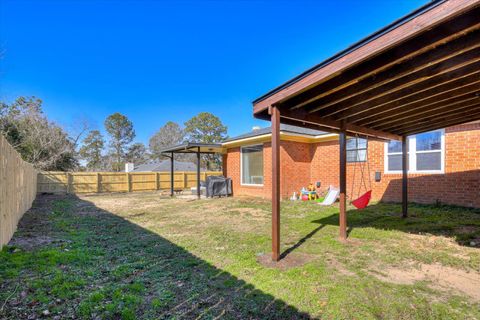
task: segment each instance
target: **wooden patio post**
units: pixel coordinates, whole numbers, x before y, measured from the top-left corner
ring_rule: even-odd
[[[272,139],[271,145],[272,161],[272,204],[272,260],[277,262],[280,258],[280,112],[277,107],[270,107]]]
[[[199,200],[201,198],[201,194],[200,185],[201,187],[200,180],[200,147],[198,147],[197,150],[197,196]]]
[[[345,126],[342,122],[342,127],[339,136],[340,160],[339,158],[340,168],[339,172],[340,176],[339,178],[340,186],[340,201],[339,224],[339,234],[340,240],[345,241],[347,237],[347,231],[346,196],[346,135]]]
[[[408,154],[407,137],[403,135],[402,140],[402,217],[405,218],[408,216]]]
[[[174,193],[174,154],[172,151],[170,159],[170,196],[173,197]]]

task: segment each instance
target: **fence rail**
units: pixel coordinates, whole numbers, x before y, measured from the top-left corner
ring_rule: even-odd
[[[0,248],[9,242],[17,227],[18,222],[26,211],[31,208],[32,203],[36,196],[37,178],[37,172],[32,165],[22,160],[20,155],[16,151],[0,133]]]
[[[77,172],[73,173],[67,172],[40,172],[38,175],[38,184],[37,189],[38,193],[91,193],[114,192],[132,192],[145,191],[166,190],[170,189],[170,172],[132,172],[128,173],[122,172]],[[197,172],[174,172],[174,189],[185,189],[196,186],[197,182]],[[221,175],[221,172],[201,172],[200,179],[205,180],[207,176]]]

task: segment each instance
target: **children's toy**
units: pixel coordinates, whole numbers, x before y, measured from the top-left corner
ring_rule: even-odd
[[[329,190],[323,201],[320,203],[317,204],[327,206],[334,204],[337,199],[339,195],[339,189],[334,187],[330,186]]]
[[[290,199],[291,201],[295,201],[299,199],[299,198],[296,192],[295,191]]]
[[[313,200],[317,199],[318,196],[314,185],[310,183],[306,190],[304,187],[301,191],[302,197],[302,201],[304,198],[305,195],[307,199],[305,200]]]

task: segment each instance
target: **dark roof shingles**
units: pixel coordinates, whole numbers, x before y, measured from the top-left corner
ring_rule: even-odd
[[[280,124],[280,131],[287,132],[299,135],[304,135],[313,137],[315,136],[327,134],[327,132],[306,128],[285,124]],[[238,136],[227,139],[225,142],[228,142],[247,138],[254,137],[262,135],[271,133],[271,127],[264,127],[266,128],[261,128]]]

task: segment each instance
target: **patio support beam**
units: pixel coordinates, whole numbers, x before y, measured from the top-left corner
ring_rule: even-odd
[[[277,262],[280,258],[280,110],[276,107],[273,106],[269,108],[269,113],[271,116],[271,124],[272,138],[271,142],[272,164],[272,260]]]
[[[200,186],[201,188],[200,179],[200,163],[201,165],[200,156],[200,147],[198,147],[197,150],[197,198],[200,199],[201,197],[201,193]]]
[[[174,193],[174,154],[175,153],[171,152],[170,159],[170,196],[173,197]]]
[[[407,136],[403,136],[402,139],[402,217],[405,218],[408,216],[408,153]]]
[[[343,121],[339,136],[340,156],[340,169],[339,171],[340,175],[339,179],[340,183],[340,201],[339,224],[339,236],[341,241],[346,241],[347,235],[347,227],[346,204],[346,135],[347,137],[346,127]]]
[[[342,121],[338,121],[328,118],[324,118],[316,114],[309,114],[303,110],[300,109],[296,110],[289,110],[281,109],[281,115],[282,119],[288,119],[297,121],[303,123],[310,123],[316,125],[320,127],[328,128],[327,131],[332,132],[341,131]],[[345,129],[348,133],[353,134],[357,134],[380,139],[389,140],[396,140],[401,141],[401,136],[386,132],[369,128],[358,126],[353,124],[345,123]],[[257,116],[257,118],[263,118],[258,116]]]

